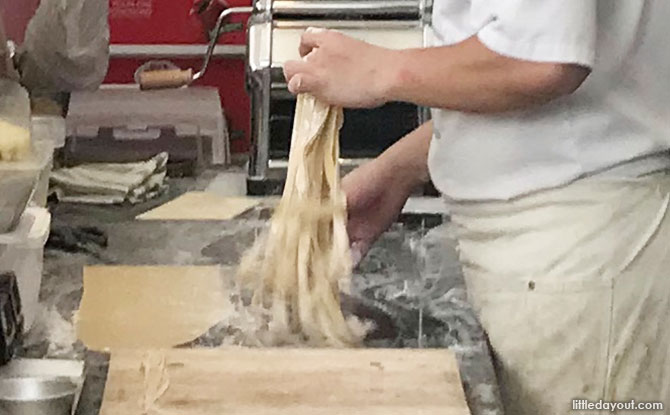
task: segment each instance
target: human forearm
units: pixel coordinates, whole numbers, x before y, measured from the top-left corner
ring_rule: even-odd
[[[347,196],[348,216],[348,231],[352,247],[352,253],[355,264],[362,258],[377,238],[395,221],[412,192],[420,185],[428,180],[427,156],[432,134],[432,121],[407,135],[374,160],[363,165],[346,176],[342,182],[342,188]]]
[[[284,69],[290,91],[294,93],[309,93],[329,103],[346,107],[373,107],[392,101],[403,101],[425,106],[467,112],[501,112],[523,108],[544,103],[575,91],[590,73],[585,67],[567,64],[533,62],[505,57],[489,49],[475,37],[451,46],[406,50],[401,51],[382,48],[354,39],[334,31],[309,31],[301,37],[300,53],[305,57],[299,61],[286,62]]]
[[[433,121],[424,124],[404,137],[379,156],[376,162],[380,164],[380,169],[386,177],[389,182],[395,183],[394,188],[401,192],[411,193],[415,189],[429,180],[429,174],[427,164],[428,153],[433,132]]]
[[[436,48],[418,49],[389,52],[389,64],[381,91],[384,101],[401,101],[412,102],[420,105],[469,112],[499,112],[523,108],[540,104],[573,92],[583,81],[589,73],[586,68],[570,65],[530,62],[505,57],[490,50],[475,37],[455,45]]]
[[[363,165],[345,177],[343,181],[343,187],[351,200],[356,201],[355,205],[361,205],[366,207],[373,202],[383,201],[384,210],[378,212],[382,217],[385,210],[389,211],[391,216],[390,221],[394,218],[397,210],[401,209],[408,197],[415,189],[429,180],[429,174],[427,164],[428,153],[433,131],[433,122],[428,122],[405,136],[375,159]],[[353,206],[354,211],[357,206]]]

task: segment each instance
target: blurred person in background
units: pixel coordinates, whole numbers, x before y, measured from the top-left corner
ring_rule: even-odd
[[[3,24],[16,17],[8,15],[7,6],[0,2],[0,58],[4,64],[0,70],[0,76],[19,80],[30,91],[41,91],[66,92],[85,89],[95,89],[101,84],[106,74],[109,60],[109,29],[108,16],[109,6],[107,0],[41,0],[33,17],[27,24],[23,42],[12,51],[8,45],[8,38]]]
[[[106,76],[109,58],[108,0],[42,0],[29,22],[21,21],[21,16],[26,15],[32,10],[29,2],[10,5],[0,2],[0,125],[2,129],[0,133],[0,160],[12,160],[26,158],[30,151],[30,133],[22,133],[30,123],[31,104],[23,87],[32,95],[34,105],[38,97],[47,97],[44,106],[57,115],[63,115],[62,103],[56,102],[59,94],[77,90],[96,89]],[[15,32],[13,36],[24,38],[19,46],[9,38],[4,23],[11,23]],[[15,129],[17,125],[22,125],[21,130]]]

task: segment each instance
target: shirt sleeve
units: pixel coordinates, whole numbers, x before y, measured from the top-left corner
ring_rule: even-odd
[[[524,60],[544,62],[569,63],[592,67],[595,62],[597,30],[597,0],[473,0],[472,13],[479,14],[486,10],[490,15],[490,19],[478,32],[479,40],[492,50],[502,55]]]

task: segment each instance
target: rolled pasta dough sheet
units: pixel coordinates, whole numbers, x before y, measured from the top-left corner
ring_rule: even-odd
[[[229,303],[225,295],[222,280],[222,268],[215,266],[95,266],[84,268],[84,292],[77,318],[77,335],[89,349],[101,351],[124,349],[156,349],[173,347],[192,341],[206,332],[224,317]]]
[[[211,193],[205,192],[188,192],[174,200],[143,214],[137,217],[138,220],[229,220],[249,210],[258,205],[259,201],[253,198],[239,197],[221,197]]]

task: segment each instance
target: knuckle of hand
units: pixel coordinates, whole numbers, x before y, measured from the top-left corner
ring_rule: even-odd
[[[284,66],[283,70],[285,77],[290,78],[293,74],[294,73],[292,63],[290,62],[286,62]]]
[[[328,42],[334,42],[338,40],[340,35],[340,33],[339,32],[330,30],[325,34],[324,39]]]
[[[308,62],[311,66],[316,67],[320,67],[322,66],[323,56],[323,51],[319,51],[315,50],[308,55]]]

